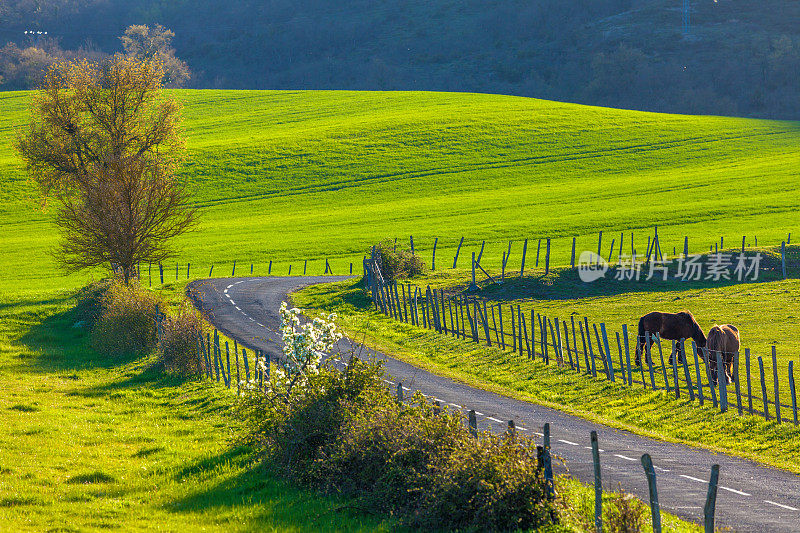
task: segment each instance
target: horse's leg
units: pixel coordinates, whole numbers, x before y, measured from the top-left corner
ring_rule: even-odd
[[[641,366],[641,355],[644,348],[644,344],[641,336],[637,335],[637,342],[635,352],[635,366]]]

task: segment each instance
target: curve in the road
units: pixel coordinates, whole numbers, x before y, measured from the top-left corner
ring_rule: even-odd
[[[648,493],[646,479],[638,458],[644,453],[650,454],[656,467],[661,508],[687,519],[701,522],[711,464],[718,463],[721,467],[717,506],[717,525],[739,531],[766,532],[800,532],[800,476],[750,461],[684,445],[669,443],[606,427],[560,411],[478,389],[426,371],[383,354],[369,352],[383,359],[392,385],[401,382],[406,390],[418,390],[456,409],[475,409],[483,428],[504,428],[509,420],[515,420],[517,429],[541,438],[540,428],[546,421],[551,425],[553,453],[561,457],[571,473],[583,482],[592,483],[594,478],[589,440],[590,431],[596,430],[599,435],[604,486],[614,488],[620,483],[624,489],[647,501]],[[246,346],[267,352],[272,357],[281,357],[282,351],[278,310],[282,301],[288,301],[290,293],[304,286],[347,279],[343,277],[307,277],[219,278],[193,282],[189,288],[196,305],[204,312],[214,326]],[[355,344],[344,338],[342,350],[350,350]]]

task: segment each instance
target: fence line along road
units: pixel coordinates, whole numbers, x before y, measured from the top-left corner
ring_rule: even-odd
[[[716,507],[716,526],[749,531],[800,531],[800,478],[794,474],[759,465],[752,462],[683,445],[668,443],[605,427],[559,411],[477,389],[425,371],[387,356],[371,352],[367,355],[383,358],[387,373],[387,385],[410,394],[415,389],[420,390],[442,406],[460,410],[469,418],[469,411],[474,411],[476,429],[488,428],[507,432],[509,419],[515,422],[515,431],[531,435],[539,441],[544,439],[544,422],[550,422],[553,451],[564,460],[571,473],[587,484],[595,480],[591,444],[586,437],[593,431],[597,431],[602,448],[598,450],[603,469],[603,483],[615,488],[618,483],[645,501],[649,501],[649,491],[646,477],[636,465],[638,456],[651,455],[658,482],[659,507],[685,518],[704,523],[703,501],[709,481],[708,473],[715,463],[721,466]],[[205,312],[212,324],[231,339],[238,339],[238,351],[233,347],[228,360],[223,341],[219,343],[217,360],[226,366],[218,378],[224,383],[223,371],[227,375],[232,388],[236,371],[234,351],[247,354],[252,378],[255,349],[263,362],[282,355],[278,310],[281,301],[288,299],[287,293],[309,284],[344,279],[318,276],[314,278],[222,278],[194,282],[190,285],[196,304]],[[343,338],[341,348],[345,352],[356,345]],[[211,337],[210,344],[215,351],[216,341]],[[239,370],[244,373],[243,360]]]

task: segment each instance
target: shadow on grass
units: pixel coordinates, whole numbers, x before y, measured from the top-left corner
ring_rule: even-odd
[[[157,361],[142,361],[141,365],[127,373],[124,379],[72,392],[71,394],[86,397],[96,397],[131,389],[144,388],[151,390],[180,387],[191,381],[199,379],[165,372],[162,366]]]
[[[379,518],[356,514],[349,510],[343,512],[344,502],[295,486],[260,462],[253,451],[247,447],[233,447],[216,456],[203,458],[187,465],[175,473],[175,479],[180,481],[194,477],[206,478],[209,472],[219,472],[228,469],[240,470],[239,474],[232,477],[222,476],[223,480],[216,483],[204,484],[204,488],[170,504],[167,509],[175,513],[194,512],[207,512],[215,509],[244,507],[261,509],[260,513],[252,517],[250,526],[261,528],[270,528],[313,531],[322,530],[378,529],[381,523]]]
[[[603,277],[588,283],[581,280],[576,269],[566,268],[553,269],[546,276],[541,272],[525,277],[507,277],[503,284],[495,284],[488,280],[481,282],[477,291],[468,291],[464,282],[453,288],[458,292],[496,301],[510,301],[522,299],[556,300],[580,298],[603,297],[645,292],[651,293],[693,290],[716,289],[725,287],[782,280],[780,252],[769,249],[757,250],[762,253],[757,280],[750,279],[752,272],[746,281],[739,281],[731,268],[731,279],[687,281],[671,278],[663,281],[661,271],[655,270],[651,280],[646,280],[651,270],[649,265],[641,266],[640,280],[620,280],[614,279],[618,269],[613,264]],[[787,278],[800,278],[800,246],[788,246],[786,256]],[[671,277],[679,271],[677,261],[671,261],[666,264]],[[709,259],[705,256],[701,261],[704,266],[701,276],[706,277],[706,269]],[[746,256],[750,257],[755,251],[747,250]]]
[[[143,355],[139,353],[130,353],[114,358],[97,352],[91,348],[89,341],[89,333],[85,327],[81,325],[81,316],[79,311],[74,307],[65,311],[53,314],[32,326],[17,340],[31,349],[34,354],[34,366],[43,371],[61,371],[80,370],[90,368],[113,368],[129,364]]]

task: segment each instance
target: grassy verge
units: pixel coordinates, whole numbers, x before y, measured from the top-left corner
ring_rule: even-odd
[[[108,361],[88,350],[85,330],[75,326],[70,295],[51,292],[29,301],[0,301],[0,379],[4,388],[0,403],[0,450],[0,519],[7,530],[51,530],[70,531],[116,528],[146,530],[375,531],[396,529],[391,521],[382,521],[339,509],[347,503],[299,489],[264,470],[251,450],[230,444],[238,429],[229,412],[231,393],[208,382],[176,380],[152,368],[153,359]]]
[[[565,528],[585,531],[594,531],[594,488],[583,484],[573,478],[563,476],[556,478],[556,489],[566,508],[561,515]],[[692,533],[705,530],[695,523],[685,521],[675,516],[661,511],[662,531],[678,533]],[[611,487],[612,491],[603,491],[603,516],[604,530],[609,531],[623,530],[610,527],[613,520],[614,511],[619,508],[619,497],[626,493],[613,491],[614,487]],[[635,498],[629,505],[638,507],[643,516],[641,523],[641,532],[652,532],[652,523],[650,509]]]
[[[698,446],[746,457],[795,472],[800,474],[800,429],[788,424],[779,425],[754,416],[739,416],[732,412],[722,414],[708,406],[702,408],[686,399],[676,400],[665,392],[625,388],[603,380],[590,380],[571,371],[535,361],[493,348],[484,347],[390,320],[370,309],[366,294],[351,282],[309,287],[295,294],[294,301],[300,307],[338,313],[343,328],[357,339],[364,338],[367,344],[434,372],[495,392],[553,407],[608,425],[629,430],[644,435]]]

